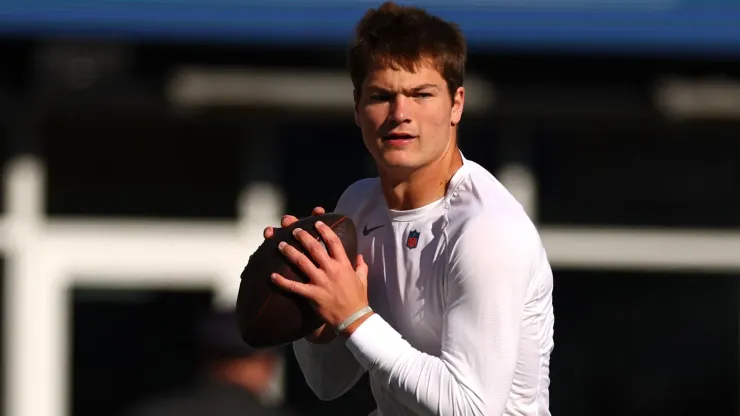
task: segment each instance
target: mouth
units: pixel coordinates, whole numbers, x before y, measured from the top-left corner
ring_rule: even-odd
[[[410,142],[416,138],[416,136],[410,134],[404,133],[392,133],[381,138],[382,142],[388,144],[392,146],[399,146],[404,145]]]

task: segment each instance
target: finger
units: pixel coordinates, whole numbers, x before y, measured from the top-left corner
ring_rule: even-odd
[[[357,259],[357,264],[356,269],[355,269],[359,276],[366,278],[368,274],[368,266],[364,260],[364,258],[362,254],[358,254]]]
[[[314,300],[315,292],[315,288],[309,284],[303,283],[288,279],[281,275],[276,273],[271,274],[271,279],[273,283],[282,289],[289,292],[294,293],[311,300]]]
[[[314,264],[312,260],[294,247],[283,241],[278,246],[279,249],[284,256],[309,278],[311,282],[319,284],[323,281],[325,277],[320,269]]]
[[[298,221],[297,217],[290,215],[284,215],[281,220],[281,226],[285,228],[289,227],[292,224]]]
[[[344,249],[342,242],[333,230],[323,222],[317,220],[315,226],[322,239],[326,245],[329,255],[335,260],[349,265],[349,260]]]
[[[265,228],[263,232],[263,236],[266,240],[267,239],[271,238],[274,234],[274,228],[269,226]]]
[[[326,212],[324,208],[322,207],[315,207],[312,211],[312,215],[315,216],[324,215]]]
[[[307,251],[311,259],[315,260],[319,267],[326,269],[330,266],[331,258],[329,254],[322,244],[314,237],[303,229],[297,228],[293,231],[293,236],[298,240]]]

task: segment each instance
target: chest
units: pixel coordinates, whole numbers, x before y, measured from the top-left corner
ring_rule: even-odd
[[[431,354],[439,353],[445,305],[446,251],[446,241],[444,233],[444,220],[440,218],[435,220],[427,220],[408,222],[393,222],[387,221],[365,227],[362,223],[359,235],[359,250],[369,266],[368,293],[371,306],[400,332],[403,337],[418,349]]]

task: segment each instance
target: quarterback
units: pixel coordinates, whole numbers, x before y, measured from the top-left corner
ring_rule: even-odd
[[[357,226],[359,254],[354,268],[334,233],[326,226],[316,223],[325,245],[298,228],[295,234],[312,259],[286,244],[281,252],[310,278],[304,284],[273,275],[274,283],[310,300],[327,325],[292,346],[308,385],[321,398],[329,401],[347,392],[367,371],[377,406],[376,416],[429,415],[454,416],[549,415],[549,364],[553,343],[552,271],[537,230],[521,206],[491,173],[463,155],[458,145],[457,129],[463,114],[466,93],[463,84],[467,51],[465,40],[458,27],[418,8],[387,3],[368,11],[357,26],[356,37],[347,58],[354,89],[355,119],[366,147],[377,165],[378,177],[359,180],[344,191],[334,211],[350,216]],[[286,227],[297,219],[285,215],[281,225]],[[267,227],[264,236],[269,239],[274,229]]]

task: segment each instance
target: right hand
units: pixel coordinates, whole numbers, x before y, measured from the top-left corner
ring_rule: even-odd
[[[314,332],[306,336],[305,339],[310,342],[316,344],[325,344],[330,342],[337,337],[332,328],[324,324]],[[284,228],[288,227],[299,220],[297,217],[290,215],[284,215],[281,220],[281,227]],[[264,229],[263,235],[265,239],[271,238],[274,234],[274,227],[269,226]],[[318,216],[326,213],[325,209],[321,207],[315,207],[312,211],[311,215]]]

